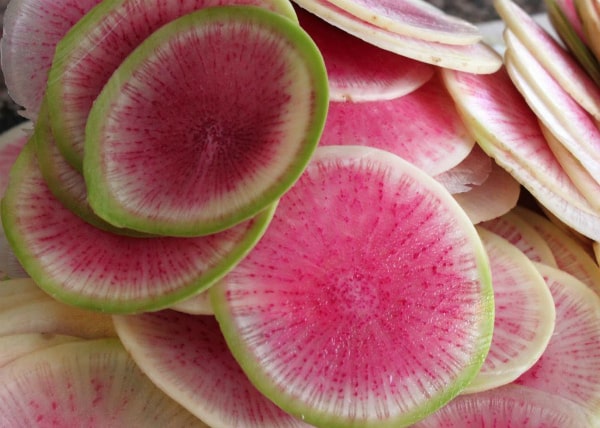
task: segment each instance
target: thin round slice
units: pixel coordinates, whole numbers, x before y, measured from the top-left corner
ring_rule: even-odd
[[[139,366],[155,384],[192,413],[212,427],[277,428],[309,428],[307,424],[285,413],[271,402],[252,385],[230,352],[214,316],[193,316],[170,311],[162,311],[131,316],[116,316],[115,323],[121,341]]]
[[[206,428],[208,427],[159,390],[139,369],[116,338],[88,341],[79,341],[58,345],[23,356],[1,369],[0,400],[0,410],[2,425],[6,427],[60,426],[65,427],[76,425],[92,428],[119,427],[191,427]]]
[[[189,298],[176,303],[169,308],[179,312],[194,315],[215,315],[211,305],[208,289]]]
[[[38,167],[34,149],[29,143],[21,153],[12,170],[10,183],[2,203],[2,219],[8,239],[17,257],[27,272],[45,291],[59,299],[78,306],[110,312],[134,312],[167,307],[210,286],[230,269],[252,248],[267,227],[275,207],[271,206],[254,218],[220,233],[197,238],[172,238],[168,237],[140,238],[119,235],[104,231],[89,224],[63,206],[49,190]]]
[[[105,86],[91,110],[86,130],[84,171],[89,203],[97,214],[113,225],[150,233],[173,236],[198,236],[218,232],[250,218],[277,200],[297,179],[304,169],[318,142],[324,125],[328,104],[327,77],[322,57],[309,36],[291,20],[261,8],[231,6],[203,9],[171,22],[150,36],[124,61]]]
[[[21,357],[35,351],[47,348],[64,343],[77,341],[82,339],[74,336],[46,333],[23,333],[0,337],[0,368]]]
[[[282,198],[271,225],[255,249],[225,278],[209,290],[213,309],[233,355],[257,388],[284,410],[316,426],[400,427],[409,425],[431,413],[457,395],[476,375],[487,353],[491,339],[494,309],[488,260],[475,228],[447,191],[429,175],[387,151],[361,146],[329,146],[320,147],[301,180]]]
[[[442,184],[451,194],[466,192],[482,184],[489,178],[493,167],[493,162],[489,156],[484,152],[478,144],[474,144],[470,152],[463,160],[453,167],[434,176],[435,179]]]

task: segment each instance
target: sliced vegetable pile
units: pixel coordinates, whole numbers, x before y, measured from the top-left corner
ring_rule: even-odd
[[[7,9],[0,49],[7,88],[28,121],[0,136],[1,231],[0,257],[0,426],[84,426],[313,427],[600,427],[600,269],[595,258],[600,240],[599,168],[600,116],[596,19],[570,22],[574,14],[561,3],[548,3],[551,19],[575,57],[510,0],[496,0],[495,7],[506,23],[504,57],[484,43],[477,27],[418,0],[221,0],[101,0],[12,0]],[[593,10],[593,1],[574,1],[579,11]]]

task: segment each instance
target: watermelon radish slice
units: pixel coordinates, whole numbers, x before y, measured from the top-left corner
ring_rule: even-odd
[[[480,226],[502,237],[518,248],[532,261],[543,263],[550,266],[557,267],[557,263],[549,244],[535,227],[518,214],[520,207],[519,206],[504,215],[488,221],[480,223]]]
[[[56,45],[56,51],[49,74],[47,90],[53,131],[61,152],[72,166],[81,171],[86,122],[89,112],[94,101],[112,74],[128,55],[144,40],[156,30],[172,20],[200,9],[217,6],[230,5],[247,5],[260,6],[296,20],[293,8],[288,0],[193,0],[181,2],[174,2],[167,0],[153,0],[141,2],[137,0],[114,0],[100,3],[81,18]],[[158,110],[175,114],[165,100],[181,100],[170,91],[159,105]],[[184,88],[171,87],[170,90],[188,92],[184,83],[180,83]],[[175,105],[182,106],[184,102]],[[196,81],[191,86],[196,86]]]
[[[576,60],[551,36],[520,7],[511,0],[495,0],[494,6],[510,30],[543,67],[560,85],[574,99],[590,114],[597,119],[600,119],[600,89]]]
[[[459,396],[450,403],[420,423],[416,424],[411,428],[472,428],[493,427],[538,428],[594,427],[594,418],[578,405],[555,395],[550,394],[531,388],[512,384],[479,393]]]
[[[86,129],[84,172],[90,206],[101,217],[113,225],[155,234],[173,236],[198,236],[219,232],[254,216],[276,201],[297,179],[307,164],[321,135],[328,106],[326,71],[319,51],[306,33],[289,19],[260,8],[231,6],[205,9],[185,16],[164,26],[143,42],[121,65],[105,86],[91,109]]]
[[[507,171],[495,163],[493,163],[491,172],[487,179],[483,184],[474,187],[467,192],[453,194],[454,198],[468,215],[473,224],[477,224],[503,215],[515,207],[518,202],[521,191],[521,186]]]
[[[88,341],[79,341],[58,345],[23,356],[1,369],[2,381],[0,385],[0,418],[3,426],[55,426],[66,427],[75,424],[92,428],[149,426],[206,428],[208,427],[156,388],[134,363],[118,340],[114,338]]]
[[[477,27],[469,22],[447,14],[430,3],[420,0],[326,0],[364,21],[387,30],[418,39],[449,44],[462,44],[466,45],[476,43],[482,39]]]
[[[442,183],[447,190],[451,193],[460,193],[469,191],[474,187],[483,184],[488,178],[492,170],[492,159],[475,143],[468,155],[458,164],[444,172],[434,175],[435,180]]]
[[[316,44],[324,58],[328,76],[330,101],[374,101],[391,99],[403,96],[417,89],[430,79],[433,75],[435,68],[431,65],[384,50],[363,41],[329,24],[301,8],[296,9],[300,25],[309,34]]]
[[[170,311],[162,311],[131,316],[115,316],[115,325],[122,343],[144,373],[168,395],[210,426],[217,427],[272,428],[277,427],[310,427],[306,424],[285,413],[271,402],[252,385],[230,352],[214,316],[193,316]]]
[[[412,163],[432,176],[448,170],[465,159],[474,147],[475,141],[466,128],[439,76],[434,76],[423,86],[407,95],[390,100],[366,102],[330,102],[328,114],[322,136],[319,144],[323,146],[336,145],[364,145],[379,148],[393,153]]]
[[[566,224],[588,237],[596,239],[600,239],[600,214],[593,209],[570,180],[550,150],[542,133],[537,119],[511,81],[505,68],[490,75],[477,75],[448,70],[443,72],[444,80],[467,126],[482,147],[500,166],[506,170],[518,181],[543,205]]]
[[[0,134],[0,195],[3,195],[8,184],[10,168],[11,168],[22,149],[30,138],[32,132],[33,126],[30,121],[25,121],[8,129]]]
[[[294,187],[283,196],[270,226],[257,246],[239,265],[209,290],[212,305],[231,352],[257,388],[284,410],[316,426],[396,427],[409,425],[423,418],[457,395],[477,374],[489,348],[494,312],[488,260],[475,228],[447,191],[431,177],[401,158],[383,150],[361,146],[328,146],[319,148],[307,170]]]
[[[6,86],[12,99],[24,109],[21,114],[30,119],[36,119],[46,90],[48,74],[53,58],[56,45],[76,22],[93,7],[98,4],[100,0],[10,0],[7,5],[3,18],[3,34],[0,43],[1,66]]]
[[[210,301],[210,297],[207,290],[198,294],[187,299],[170,306],[170,309],[187,314],[196,315],[215,315],[211,305]]]
[[[47,348],[64,343],[77,341],[82,339],[73,336],[42,333],[24,333],[0,337],[0,368],[21,357],[35,351]]]
[[[541,264],[536,264],[545,279],[552,294],[556,307],[556,319],[555,330],[545,351],[535,365],[517,379],[516,383],[549,392],[573,401],[588,409],[598,418],[600,406],[600,297],[574,277],[560,270]]]
[[[491,389],[512,382],[535,364],[546,348],[554,330],[556,313],[553,299],[544,279],[530,259],[520,250],[502,237],[482,228],[477,228],[489,258],[493,281],[495,308],[494,332],[490,349],[482,368],[471,384],[464,389],[463,393],[471,393]]]
[[[273,212],[274,206],[254,218],[224,232],[199,238],[138,238],[113,234],[94,227],[68,210],[54,197],[46,184],[38,167],[33,147],[28,143],[14,165],[9,186],[2,204],[2,219],[8,239],[22,265],[40,287],[56,298],[77,306],[110,312],[132,312],[163,308],[188,297],[210,286],[230,269],[252,248],[267,227]]]
[[[295,3],[333,25],[367,42],[400,55],[430,64],[473,73],[492,73],[500,68],[502,64],[502,59],[492,48],[481,42],[467,45],[453,45],[445,43],[431,42],[394,33],[373,25],[354,16],[326,0],[295,0]]]

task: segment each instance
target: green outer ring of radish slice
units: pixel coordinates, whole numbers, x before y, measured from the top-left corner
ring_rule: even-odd
[[[180,287],[165,294],[144,299],[134,299],[123,301],[106,297],[106,292],[101,298],[78,291],[66,290],[60,278],[56,278],[56,265],[48,267],[25,243],[26,239],[22,236],[21,227],[22,220],[18,216],[12,206],[21,198],[20,183],[24,182],[30,168],[38,168],[33,145],[31,141],[26,144],[12,169],[9,184],[1,204],[1,219],[5,229],[6,237],[16,256],[27,272],[40,288],[58,300],[84,309],[121,314],[163,309],[192,296],[210,287],[224,276],[249,253],[265,232],[275,212],[277,202],[273,203],[255,217],[256,222],[243,238],[227,256],[209,270],[201,273]],[[149,237],[136,239],[162,239]]]
[[[407,169],[410,175],[420,177],[424,182],[424,190],[434,192],[449,210],[454,211],[458,221],[473,247],[473,252],[480,285],[480,321],[478,326],[480,335],[479,340],[480,349],[472,355],[471,363],[442,395],[436,395],[423,405],[412,409],[406,414],[397,414],[386,420],[354,420],[316,410],[288,394],[284,394],[271,377],[271,373],[266,373],[259,362],[255,358],[253,351],[240,336],[240,329],[247,328],[236,325],[236,317],[228,306],[227,297],[230,291],[227,287],[227,277],[209,289],[211,303],[227,344],[233,355],[253,384],[263,393],[285,411],[315,426],[331,428],[397,428],[411,425],[437,410],[459,394],[478,374],[484,362],[491,345],[495,311],[490,264],[486,251],[475,227],[460,206],[441,184],[411,164],[396,156],[378,149],[355,146],[343,146],[343,150],[352,156],[369,156],[369,152],[373,153],[382,152],[374,157],[391,156],[387,159],[397,158],[391,164],[400,170]],[[342,146],[322,146],[316,152],[312,162],[318,162],[322,159],[340,157],[336,153]],[[240,316],[249,316],[246,312]],[[345,159],[340,156],[341,163]]]
[[[84,155],[84,176],[88,189],[88,198],[93,210],[106,221],[116,226],[162,235],[177,236],[198,236],[218,232],[252,217],[283,195],[298,179],[306,167],[318,143],[323,130],[328,109],[328,79],[323,59],[317,47],[305,31],[288,19],[261,8],[247,6],[243,7],[233,6],[203,9],[173,21],[156,32],[140,45],[122,64],[109,80],[94,104],[87,121]],[[204,215],[204,210],[198,210],[198,216],[179,221],[173,218],[157,219],[152,215],[140,216],[128,209],[126,201],[119,201],[115,194],[118,190],[118,184],[110,184],[103,169],[103,150],[102,137],[107,111],[115,98],[121,94],[124,86],[144,62],[162,44],[176,35],[210,23],[231,22],[249,22],[262,29],[266,28],[290,43],[297,49],[298,64],[306,69],[312,92],[311,111],[307,113],[305,132],[294,145],[283,169],[261,192],[239,207],[231,208],[212,218]]]
[[[64,99],[68,91],[63,82],[63,77],[72,64],[76,64],[87,52],[79,52],[81,42],[89,37],[100,25],[111,26],[115,23],[107,23],[106,17],[110,18],[115,12],[121,14],[125,12],[121,10],[127,4],[137,0],[112,0],[110,1],[101,1],[80,19],[57,44],[53,61],[49,72],[46,92],[48,101],[51,124],[59,149],[69,164],[78,171],[82,172],[82,156],[73,147],[75,137],[69,130],[68,119],[64,115]],[[264,6],[297,24],[298,20],[291,2],[287,0],[264,0]]]

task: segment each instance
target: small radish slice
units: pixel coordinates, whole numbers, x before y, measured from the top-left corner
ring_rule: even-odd
[[[457,193],[453,195],[454,198],[465,211],[473,223],[476,224],[498,217],[508,212],[516,206],[520,195],[521,186],[508,172],[494,162],[488,179],[482,184],[474,187],[467,192]]]
[[[571,54],[566,52],[564,48],[538,24],[520,7],[512,0],[495,0],[494,6],[510,30],[544,68],[560,85],[570,95],[590,114],[597,119],[600,119],[600,89]]]
[[[285,413],[271,402],[252,385],[230,352],[214,316],[193,316],[170,311],[162,311],[131,316],[115,316],[115,323],[120,339],[141,370],[164,392],[210,426],[217,427],[271,428],[280,427],[310,427],[306,424]]]
[[[483,151],[479,145],[475,144],[465,159],[453,167],[445,171],[435,175],[434,178],[444,186],[451,194],[460,193],[469,191],[475,187],[483,184],[488,178],[492,171],[492,159]]]
[[[0,368],[21,357],[30,353],[64,343],[77,341],[83,339],[72,336],[52,334],[53,333],[25,333],[0,337]]]
[[[132,312],[163,308],[192,295],[211,285],[229,270],[248,252],[261,236],[270,221],[274,206],[254,218],[224,232],[199,238],[138,238],[113,234],[94,227],[81,219],[66,208],[52,195],[39,170],[33,148],[28,143],[17,160],[11,174],[11,180],[2,205],[2,219],[8,239],[23,267],[45,291],[59,299],[78,306],[110,312]]]
[[[74,24],[78,21],[93,7],[98,4],[100,0],[10,0],[7,5],[3,18],[3,34],[0,43],[1,64],[6,86],[12,99],[24,109],[21,114],[30,119],[36,119],[45,93],[48,75],[52,62],[56,45]]]
[[[556,262],[556,267],[574,276],[586,284],[600,296],[600,269],[594,259],[578,241],[553,223],[545,217],[530,210],[522,207],[517,207],[515,214],[522,218],[536,230],[548,244],[554,255]]]
[[[557,268],[557,263],[549,244],[535,227],[524,219],[517,213],[518,207],[514,207],[516,208],[501,216],[491,220],[480,223],[480,226],[490,231],[499,235],[521,250],[530,260],[543,263]]]
[[[594,427],[594,418],[581,407],[558,396],[534,389],[512,384],[490,390],[473,394],[461,395],[422,422],[416,424],[411,428],[471,428],[496,427],[541,428]]]
[[[340,8],[325,0],[295,0],[295,3],[333,25],[367,42],[386,50],[420,61],[442,67],[477,73],[492,73],[500,68],[502,64],[502,59],[492,48],[481,42],[470,45],[453,45],[442,43],[430,42],[413,38],[390,32],[357,18]]]
[[[408,94],[421,86],[433,76],[435,68],[428,64],[381,49],[349,34],[320,19],[316,16],[298,7],[297,14],[301,26],[313,39],[323,56],[328,76],[330,100],[335,101],[376,101],[392,99]]]
[[[194,0],[173,2],[169,0],[150,0],[142,2],[135,0],[114,0],[100,3],[75,24],[57,44],[52,66],[49,72],[47,90],[53,131],[61,152],[73,167],[81,171],[86,122],[93,103],[109,78],[123,61],[144,40],[157,29],[175,19],[200,9],[218,6],[235,5],[247,5],[260,6],[281,14],[297,22],[293,8],[288,0]],[[174,95],[178,91],[165,94],[165,98],[160,101],[157,110],[178,116],[179,108],[189,102]],[[195,81],[189,87],[195,87],[199,81]],[[183,94],[188,94],[189,88],[183,90]],[[167,105],[170,99],[175,106]]]
[[[525,187],[543,205],[569,226],[591,238],[595,237],[600,238],[600,214],[595,211],[572,183],[550,150],[541,132],[537,119],[511,81],[505,69],[490,75],[478,75],[446,70],[442,72],[447,86],[467,126],[484,150]]]
[[[595,416],[599,416],[600,402],[600,297],[579,280],[563,271],[541,264],[536,265],[545,279],[552,294],[556,308],[556,319],[555,330],[545,351],[535,365],[517,379],[515,383],[549,392],[570,400],[590,410]]]
[[[210,300],[209,294],[207,290],[173,305],[169,308],[180,312],[193,315],[215,315],[211,305]]]
[[[495,312],[494,331],[490,350],[480,371],[473,381],[464,389],[462,393],[472,393],[490,389],[512,382],[537,362],[549,343],[555,324],[555,308],[553,299],[543,278],[533,263],[523,252],[503,238],[482,228],[477,228],[490,260],[494,292]]]
[[[90,206],[103,219],[114,225],[153,234],[173,236],[199,236],[219,232],[253,217],[273,203],[296,181],[308,162],[317,144],[323,128],[328,106],[327,76],[321,55],[309,36],[290,19],[261,8],[245,6],[230,6],[204,9],[172,21],[146,39],[118,68],[102,90],[90,112],[86,129],[84,172]]]
[[[467,157],[476,142],[466,128],[439,76],[435,76],[417,90],[400,98],[384,101],[362,102],[331,102],[322,136],[319,144],[323,146],[336,145],[364,145],[390,151],[415,165],[431,175],[438,174],[451,168]]]
[[[482,39],[477,27],[469,22],[447,14],[430,3],[420,0],[326,0],[353,15],[359,19],[386,30],[422,40],[451,44],[467,45],[479,42]]]
[[[595,180],[600,182],[600,131],[593,118],[584,110],[564,91],[553,77],[548,74],[542,66],[520,41],[509,30],[504,33],[507,49],[505,56],[506,67],[515,85],[539,119],[548,129],[572,154]]]
[[[8,427],[52,427],[86,426],[90,428],[113,427],[208,427],[156,388],[134,363],[117,339],[99,339],[90,341],[79,341],[58,345],[21,357],[1,369],[2,382],[0,386],[0,410],[2,425]]]
[[[282,198],[270,227],[256,247],[239,265],[209,291],[214,312],[234,356],[255,386],[284,410],[316,426],[398,427],[416,422],[446,403],[469,383],[479,370],[490,345],[494,309],[487,257],[473,225],[447,191],[424,172],[390,152],[363,146],[320,146],[301,180]]]

